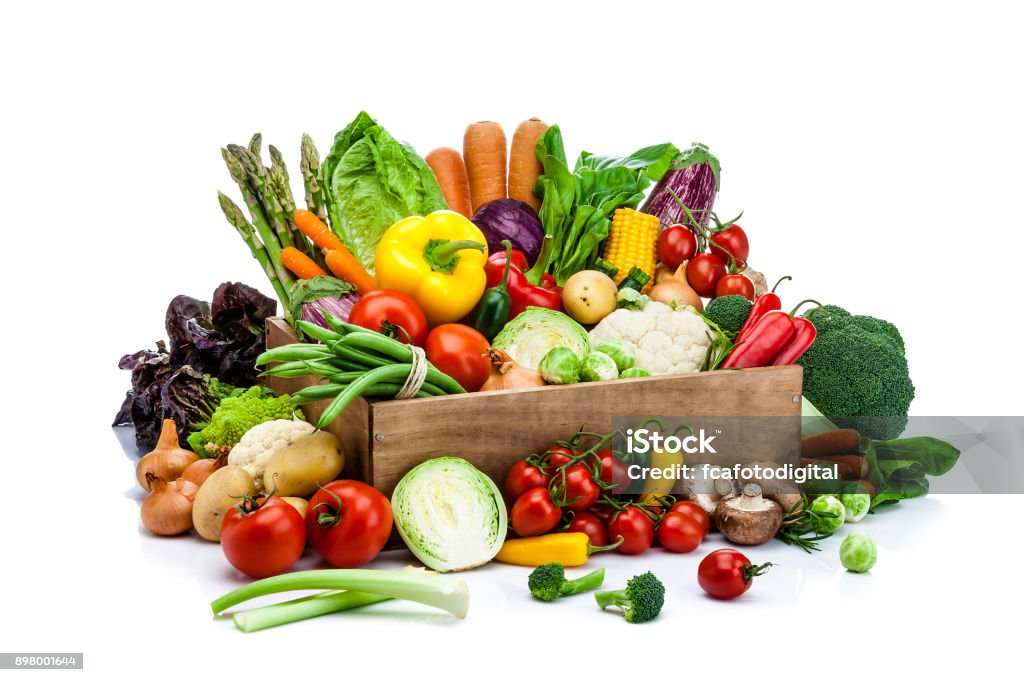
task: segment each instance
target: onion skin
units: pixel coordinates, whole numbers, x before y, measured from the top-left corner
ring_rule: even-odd
[[[692,306],[699,312],[703,312],[703,303],[701,298],[689,284],[686,275],[686,267],[689,261],[683,261],[672,276],[653,286],[647,294],[651,300],[657,301],[669,305],[677,305],[681,307]]]
[[[189,481],[181,479],[169,483],[149,473],[147,479],[151,492],[142,503],[140,514],[143,525],[151,532],[157,535],[166,536],[178,535],[192,528],[192,511],[194,499],[199,487]]]
[[[191,464],[199,460],[198,455],[180,447],[175,422],[171,419],[164,419],[159,440],[156,447],[152,451],[141,458],[137,465],[136,473],[138,482],[143,489],[149,491],[149,474],[165,481],[176,481]]]
[[[504,390],[514,388],[537,387],[546,385],[541,375],[538,371],[518,365],[506,351],[499,349],[491,348],[488,352],[492,364],[490,376],[479,391]]]
[[[225,465],[227,461],[227,454],[214,458],[199,459],[189,464],[182,474],[180,478],[191,483],[200,488],[213,472]]]

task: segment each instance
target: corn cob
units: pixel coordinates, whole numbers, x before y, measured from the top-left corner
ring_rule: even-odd
[[[620,208],[615,210],[610,228],[610,233],[604,249],[603,258],[619,270],[613,278],[617,285],[626,277],[632,267],[636,267],[653,278],[644,288],[645,292],[652,284],[656,263],[656,253],[660,222],[658,217],[638,212],[629,208]]]

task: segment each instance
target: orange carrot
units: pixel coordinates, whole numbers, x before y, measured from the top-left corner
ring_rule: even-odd
[[[331,250],[344,248],[343,244],[319,218],[316,214],[306,210],[299,209],[295,211],[293,219],[295,224],[303,234],[307,236],[318,248]]]
[[[539,119],[532,118],[519,124],[513,135],[509,158],[508,197],[525,202],[539,212],[542,200],[534,194],[533,189],[537,179],[543,170],[535,152],[538,139],[547,130],[548,125]]]
[[[470,197],[469,181],[465,164],[460,153],[455,149],[448,147],[443,147],[431,151],[425,158],[426,162],[434,172],[446,201],[450,209],[463,215],[468,218],[472,217],[472,207]]]
[[[301,279],[310,279],[316,276],[325,276],[328,274],[317,265],[314,261],[297,249],[293,247],[287,247],[281,251],[281,263],[290,271]]]
[[[507,196],[506,182],[507,168],[507,140],[501,127],[497,122],[477,122],[468,126],[464,135],[463,152],[468,174],[473,213],[484,204]]]
[[[325,259],[326,265],[337,278],[344,280],[355,286],[360,295],[364,295],[378,288],[377,282],[347,248],[339,244],[340,248],[334,249],[326,252]]]

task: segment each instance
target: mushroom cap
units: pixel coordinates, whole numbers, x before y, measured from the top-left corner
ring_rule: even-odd
[[[729,497],[721,500],[716,506],[714,514],[716,526],[729,541],[742,545],[755,545],[763,543],[775,536],[781,526],[783,513],[779,504],[762,496],[760,487],[755,484],[750,484],[745,487],[742,495]]]

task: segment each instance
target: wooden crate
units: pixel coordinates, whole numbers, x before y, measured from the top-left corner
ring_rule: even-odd
[[[543,451],[555,441],[565,439],[581,427],[594,432],[610,432],[613,419],[634,415],[717,417],[793,417],[789,419],[765,420],[769,425],[746,436],[743,460],[795,460],[799,455],[802,370],[799,365],[620,380],[402,400],[355,400],[328,429],[340,439],[347,459],[343,476],[368,482],[388,496],[402,476],[415,465],[438,456],[462,456],[502,485],[511,464],[531,453]],[[268,323],[267,346],[271,348],[297,341],[293,329],[279,317]],[[288,394],[315,383],[315,377],[291,379],[270,378],[271,389]],[[305,406],[307,417],[315,423],[327,403]]]

